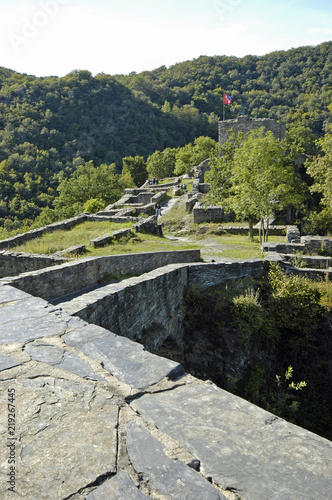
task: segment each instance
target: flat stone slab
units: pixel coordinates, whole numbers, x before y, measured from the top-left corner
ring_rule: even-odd
[[[17,366],[21,364],[21,363],[12,358],[11,357],[4,354],[0,353],[0,371],[1,371]]]
[[[332,497],[331,469],[332,465],[332,446],[331,442],[275,416],[246,401],[218,388],[211,383],[182,386],[166,393],[147,394],[131,402],[131,406],[142,415],[144,419],[154,423],[158,428],[184,445],[201,463],[201,471],[206,476],[211,476],[214,482],[224,489],[229,489],[235,492],[244,500],[297,500]]]
[[[25,293],[8,286],[0,287],[0,303],[0,323],[1,327],[0,332],[0,344],[17,343],[15,342],[23,343],[46,336],[55,336],[65,331],[70,317],[68,314],[58,308],[51,305],[42,299],[34,297]],[[3,289],[7,294],[6,298]]]
[[[15,389],[16,415],[15,436],[8,436],[7,425],[0,426],[0,437],[3,444],[3,452],[1,456],[0,485],[0,498],[4,499],[15,498],[63,500],[96,481],[99,477],[116,473],[118,407],[112,395],[108,391],[98,388],[92,383],[76,383],[50,377],[42,377],[32,380],[28,379],[12,380],[0,383],[0,415],[8,415],[8,389]],[[9,471],[8,459],[10,451],[6,446],[7,441],[14,443],[15,452],[16,484],[15,488],[16,494],[8,491],[7,475]]]
[[[144,480],[148,481],[155,490],[173,500],[190,500],[194,499],[205,500],[227,500],[210,483],[199,474],[179,460],[172,460],[164,453],[162,444],[145,429],[132,420],[126,427],[127,435],[127,448],[129,457],[136,472],[141,474]]]
[[[86,500],[145,500],[149,498],[140,491],[134,484],[131,480],[129,476],[126,472],[122,470],[113,478],[107,481],[91,493],[86,496]]]
[[[94,372],[89,364],[82,360],[75,354],[64,350],[55,346],[46,344],[28,344],[24,350],[30,355],[33,360],[47,363],[57,368],[65,370],[87,379],[106,381],[106,379],[100,375],[94,373]]]
[[[132,387],[142,390],[161,381],[164,377],[175,378],[185,373],[182,365],[168,359],[159,357],[145,350],[143,346],[123,337],[117,335],[95,325],[88,324],[83,327],[66,334],[62,337],[66,344],[75,347],[92,358],[98,360],[103,364],[104,368],[121,381],[126,383]]]

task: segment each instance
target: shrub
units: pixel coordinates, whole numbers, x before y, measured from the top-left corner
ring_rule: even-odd
[[[324,208],[320,213],[315,212],[311,212],[309,216],[302,222],[302,232],[305,234],[315,234],[323,236],[331,234],[332,228],[332,208]]]
[[[269,315],[268,311],[264,308],[259,299],[259,289],[255,292],[253,288],[248,288],[243,294],[233,297],[232,302],[233,325],[239,328],[244,338],[248,337],[252,333],[259,334],[275,343],[278,339],[278,333],[275,327],[273,319]]]

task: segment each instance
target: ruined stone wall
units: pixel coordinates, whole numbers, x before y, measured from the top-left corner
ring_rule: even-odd
[[[14,236],[0,241],[0,250],[3,250],[15,247],[16,246],[24,244],[29,241],[33,239],[41,237],[44,233],[51,232],[58,230],[70,229],[81,223],[86,221],[89,214],[84,213],[72,218],[61,221],[36,229],[29,231],[25,233]]]
[[[130,278],[117,284],[111,284],[80,296],[70,301],[58,304],[63,310],[72,315],[78,316],[89,323],[93,323],[108,329],[119,335],[141,342],[151,352],[157,353],[166,339],[171,337],[180,347],[183,341],[183,334],[182,323],[184,291],[187,285],[203,289],[221,284],[231,279],[237,279],[250,276],[260,277],[264,271],[262,259],[222,263],[200,264],[175,264],[156,269],[139,277]]]
[[[285,124],[275,122],[275,120],[266,118],[258,119],[253,119],[246,116],[240,116],[239,118],[222,121],[219,122],[219,143],[222,144],[229,139],[229,131],[231,130],[236,133],[240,132],[247,133],[252,130],[256,130],[260,128],[260,127],[264,127],[267,131],[271,131],[275,137],[282,140],[285,136],[285,130],[286,132]]]
[[[227,222],[234,219],[233,214],[226,213],[221,207],[217,206],[209,206],[205,208],[202,202],[197,202],[192,211],[193,213],[193,223],[198,224],[204,222]]]
[[[68,261],[68,258],[54,256],[20,253],[5,251],[0,251],[0,278],[8,276],[15,276],[22,273],[39,270],[43,268],[61,264]]]
[[[14,277],[2,278],[2,282],[9,283],[19,289],[48,300],[52,300],[88,287],[94,286],[103,282],[110,281],[112,276],[135,275],[139,275],[160,267],[173,263],[181,263],[194,262],[200,259],[200,250],[183,250],[179,251],[157,252],[122,255],[117,255],[87,258],[39,270]]]
[[[51,497],[55,500],[83,497],[89,500],[105,498],[152,498],[222,500],[233,498],[252,499],[304,500],[310,498],[328,499],[332,484],[331,460],[332,443],[219,388],[208,380],[199,380],[185,373],[183,367],[176,362],[151,354],[141,345],[100,327],[72,317],[60,307],[53,307],[41,299],[0,283],[0,353],[1,415],[8,415],[11,408],[17,406],[18,416],[15,440],[11,439],[2,455],[0,471],[0,498],[9,499],[8,482],[14,470],[9,468],[8,459],[13,447],[16,452],[15,468],[18,474],[14,481],[16,497],[31,499]],[[163,276],[157,270],[144,285],[142,280],[137,288],[147,296],[147,315],[151,321],[157,318],[157,305],[162,308],[164,316],[178,312],[175,302],[187,277],[214,284],[223,266],[206,264],[194,264],[175,267]],[[118,296],[126,295],[125,306],[133,321],[138,321],[131,309],[141,314],[141,308],[133,302],[135,285],[122,291],[120,283]],[[224,276],[260,270],[259,260],[251,264],[244,262],[224,267]],[[173,310],[167,310],[168,296],[151,294],[148,284],[163,290],[164,286],[170,289]],[[9,396],[15,389],[15,404],[8,405]],[[7,440],[6,428],[2,427],[3,438]],[[122,321],[127,320],[122,310]],[[143,334],[150,332],[144,327]]]

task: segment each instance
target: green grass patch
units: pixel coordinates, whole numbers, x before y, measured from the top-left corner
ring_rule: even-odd
[[[47,233],[41,237],[14,248],[13,251],[41,254],[51,254],[78,244],[85,244],[87,248],[85,253],[78,257],[110,255],[115,254],[164,251],[174,250],[195,249],[200,248],[196,245],[177,242],[173,242],[165,238],[139,233],[132,233],[129,237],[124,237],[119,240],[114,240],[107,246],[100,248],[94,248],[89,246],[89,241],[100,236],[125,227],[131,227],[131,223],[122,224],[110,223],[106,221],[100,222],[87,222],[80,224],[71,230],[64,230]]]
[[[99,222],[84,222],[69,230],[58,230],[50,233],[46,233],[41,237],[32,240],[23,245],[16,246],[12,251],[42,254],[51,254],[55,252],[63,250],[75,245],[82,244],[88,246],[90,240],[122,228],[132,227],[132,223],[124,223],[118,224],[105,221],[101,221]]]
[[[88,250],[88,256],[94,256],[111,255],[133,253],[147,252],[170,251],[178,250],[199,249],[200,247],[193,243],[174,242],[165,238],[157,237],[157,236],[138,233],[134,237],[127,241],[120,241],[102,248],[95,249],[91,247]]]

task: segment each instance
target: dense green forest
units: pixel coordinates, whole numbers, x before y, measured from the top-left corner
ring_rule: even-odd
[[[132,185],[132,178],[120,176],[123,165],[127,165],[127,173],[133,158],[142,168],[142,161],[147,163],[147,173],[153,174],[157,160],[180,172],[185,170],[189,157],[187,143],[193,143],[198,148],[194,141],[203,136],[217,140],[217,123],[222,114],[223,91],[233,96],[233,102],[226,110],[226,118],[233,118],[243,113],[253,117],[270,117],[287,124],[290,138],[302,139],[302,151],[309,154],[316,153],[315,141],[326,133],[332,120],[328,107],[332,100],[331,72],[332,68],[332,41],[320,45],[275,52],[264,56],[247,56],[243,58],[220,56],[210,57],[202,56],[197,59],[139,74],[115,75],[98,74],[94,78],[89,71],[77,70],[62,78],[52,77],[39,78],[0,68],[0,227],[11,230],[71,214],[63,209],[56,211],[59,188],[72,176],[77,177],[80,172],[92,172],[101,167],[109,177],[109,185],[125,186]],[[112,201],[112,196],[99,196],[94,191],[91,197],[101,203],[101,199]],[[136,181],[144,176],[144,167]],[[75,207],[78,211],[82,206],[78,203]]]

